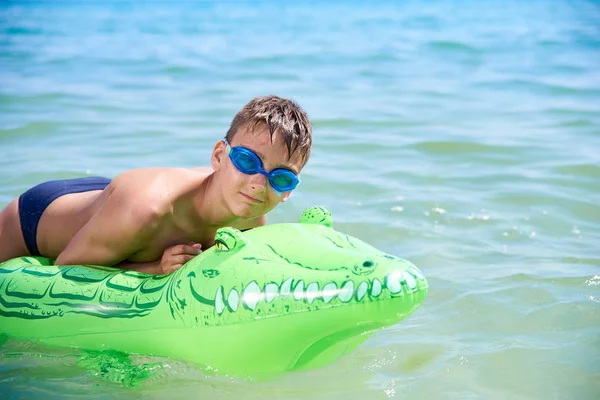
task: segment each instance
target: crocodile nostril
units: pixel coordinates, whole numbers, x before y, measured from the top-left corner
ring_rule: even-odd
[[[369,260],[365,261],[364,261],[362,265],[364,266],[362,267],[372,267],[374,264],[374,262]]]

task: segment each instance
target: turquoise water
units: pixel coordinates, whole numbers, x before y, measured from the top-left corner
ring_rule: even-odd
[[[77,366],[78,354],[8,340],[0,350],[0,397],[27,398],[178,398],[383,399],[387,398],[534,399],[593,399],[600,391],[600,4],[585,1],[479,2],[304,2],[290,4],[273,2],[129,3],[39,3],[3,2],[0,6],[0,207],[41,180],[94,174],[112,176],[126,169],[147,166],[207,166],[213,143],[224,135],[235,112],[252,97],[271,93],[294,98],[306,109],[314,124],[314,149],[297,193],[270,215],[270,222],[296,221],[305,207],[320,204],[332,211],[336,228],[416,263],[430,280],[428,301],[408,320],[377,333],[352,354],[323,369],[292,374],[265,383],[211,376],[176,360],[134,357],[137,364],[159,362],[163,367],[133,390],[116,379],[104,379]]]

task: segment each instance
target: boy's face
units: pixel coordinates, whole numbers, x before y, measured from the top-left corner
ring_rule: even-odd
[[[244,219],[256,218],[269,212],[278,204],[287,200],[292,192],[285,192],[278,194],[272,187],[267,177],[259,173],[250,175],[239,171],[234,165],[228,155],[228,149],[222,141],[216,145],[213,155],[213,168],[220,173],[224,198],[232,212],[237,216]],[[253,129],[240,128],[230,143],[231,147],[242,146],[251,150],[262,160],[262,168],[268,173],[277,168],[283,168],[288,169],[298,175],[303,167],[302,155],[297,151],[288,159],[288,150],[283,138],[275,131],[272,141],[266,125],[262,124]]]

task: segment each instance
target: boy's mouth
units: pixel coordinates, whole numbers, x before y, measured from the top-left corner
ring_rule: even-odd
[[[243,196],[247,199],[253,202],[258,203],[263,203],[263,201],[257,199],[245,194],[241,192],[240,192],[242,195]]]

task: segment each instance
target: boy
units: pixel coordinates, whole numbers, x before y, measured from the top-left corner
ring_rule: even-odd
[[[232,226],[242,230],[264,225],[267,213],[281,202],[285,202],[299,182],[298,175],[310,156],[312,140],[312,127],[306,114],[295,102],[274,96],[254,98],[236,114],[225,138],[215,144],[211,158],[212,168],[148,168],[125,171],[111,181],[105,178],[93,177],[48,182],[35,186],[7,205],[0,213],[0,262],[19,256],[39,255],[55,259],[57,265],[85,264],[114,266],[125,269],[158,274],[170,273],[212,244],[217,228]]]

